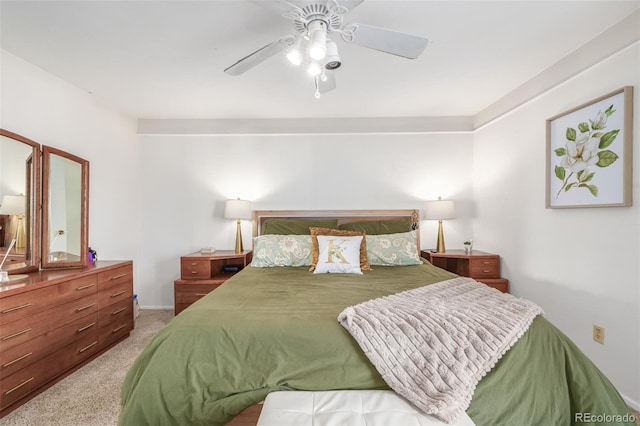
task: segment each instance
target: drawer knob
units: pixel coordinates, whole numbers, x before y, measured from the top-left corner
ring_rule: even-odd
[[[94,303],[92,303],[83,307],[78,308],[74,311],[77,312],[75,313],[83,311],[92,307],[96,304]]]
[[[8,336],[3,337],[1,340],[2,341],[6,341],[19,336],[27,333],[31,331],[31,328],[27,328],[22,330]]]
[[[97,341],[96,341],[92,343],[79,350],[78,353],[82,353],[89,349],[97,344]]]
[[[124,291],[121,291],[117,293],[111,295],[111,298],[115,298],[122,295],[122,294],[126,293],[126,290],[122,290]]]
[[[4,395],[8,395],[13,392],[32,381],[35,378],[33,377],[30,378],[22,382],[18,385],[11,389],[6,391]]]
[[[78,329],[76,333],[78,334],[92,327],[97,323],[94,322],[92,323],[87,325],[79,329]]]
[[[1,367],[5,368],[11,366],[11,365],[20,361],[27,358],[33,354],[34,353],[30,352],[28,353],[23,355],[13,360],[6,363]]]
[[[22,305],[21,305],[11,308],[1,311],[2,314],[4,314],[12,312],[29,307],[30,305],[31,307],[31,303],[27,303]]]
[[[76,288],[76,291],[79,291],[87,289],[92,287],[96,285],[93,283],[90,284]]]
[[[122,308],[116,311],[111,313],[112,316],[114,316],[126,310],[128,308]]]
[[[110,277],[109,280],[116,280],[124,277],[128,274],[124,273],[122,274],[120,274]]]
[[[111,333],[114,334],[121,330],[122,329],[127,325],[125,324],[122,325],[114,329],[112,329]]]

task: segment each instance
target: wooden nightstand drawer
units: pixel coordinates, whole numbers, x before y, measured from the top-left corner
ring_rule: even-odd
[[[211,263],[208,259],[204,260],[190,259],[181,259],[181,277],[184,279],[206,279],[210,278],[211,274]]]
[[[476,278],[480,278],[484,277],[489,278],[499,278],[500,274],[500,263],[499,258],[495,257],[482,257],[480,258],[475,258],[470,260],[470,269],[469,273],[470,277]]]
[[[193,303],[217,288],[221,284],[175,284],[175,303],[178,304],[184,303],[189,304]]]
[[[500,291],[504,293],[508,293],[508,280],[503,278],[497,278],[493,279],[487,278],[478,278],[477,281],[483,283]]]

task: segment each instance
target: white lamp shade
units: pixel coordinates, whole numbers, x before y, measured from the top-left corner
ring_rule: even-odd
[[[2,203],[0,206],[0,215],[24,215],[25,213],[26,200],[24,195],[5,195],[2,199]]]
[[[426,202],[426,219],[431,220],[438,220],[455,219],[455,208],[454,201],[450,200],[435,200]]]
[[[224,217],[228,219],[236,219],[247,220],[252,218],[252,211],[251,202],[246,200],[236,199],[234,200],[228,200],[225,205]]]

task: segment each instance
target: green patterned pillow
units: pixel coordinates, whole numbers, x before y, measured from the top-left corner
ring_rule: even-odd
[[[374,235],[366,235],[367,253],[370,265],[393,266],[422,264],[417,247],[417,236],[415,230],[410,232],[390,234]]]
[[[295,266],[311,266],[311,235],[281,235],[271,234],[259,236],[254,239],[253,258],[251,264],[254,267],[272,267]]]

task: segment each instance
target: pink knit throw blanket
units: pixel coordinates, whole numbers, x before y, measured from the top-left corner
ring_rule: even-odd
[[[530,301],[505,294],[469,278],[461,277],[365,302],[345,309],[338,317],[338,321],[354,338],[389,386],[424,412],[449,423],[453,422],[470,404],[476,385],[480,380],[526,331],[535,317],[543,313],[540,307]]]

